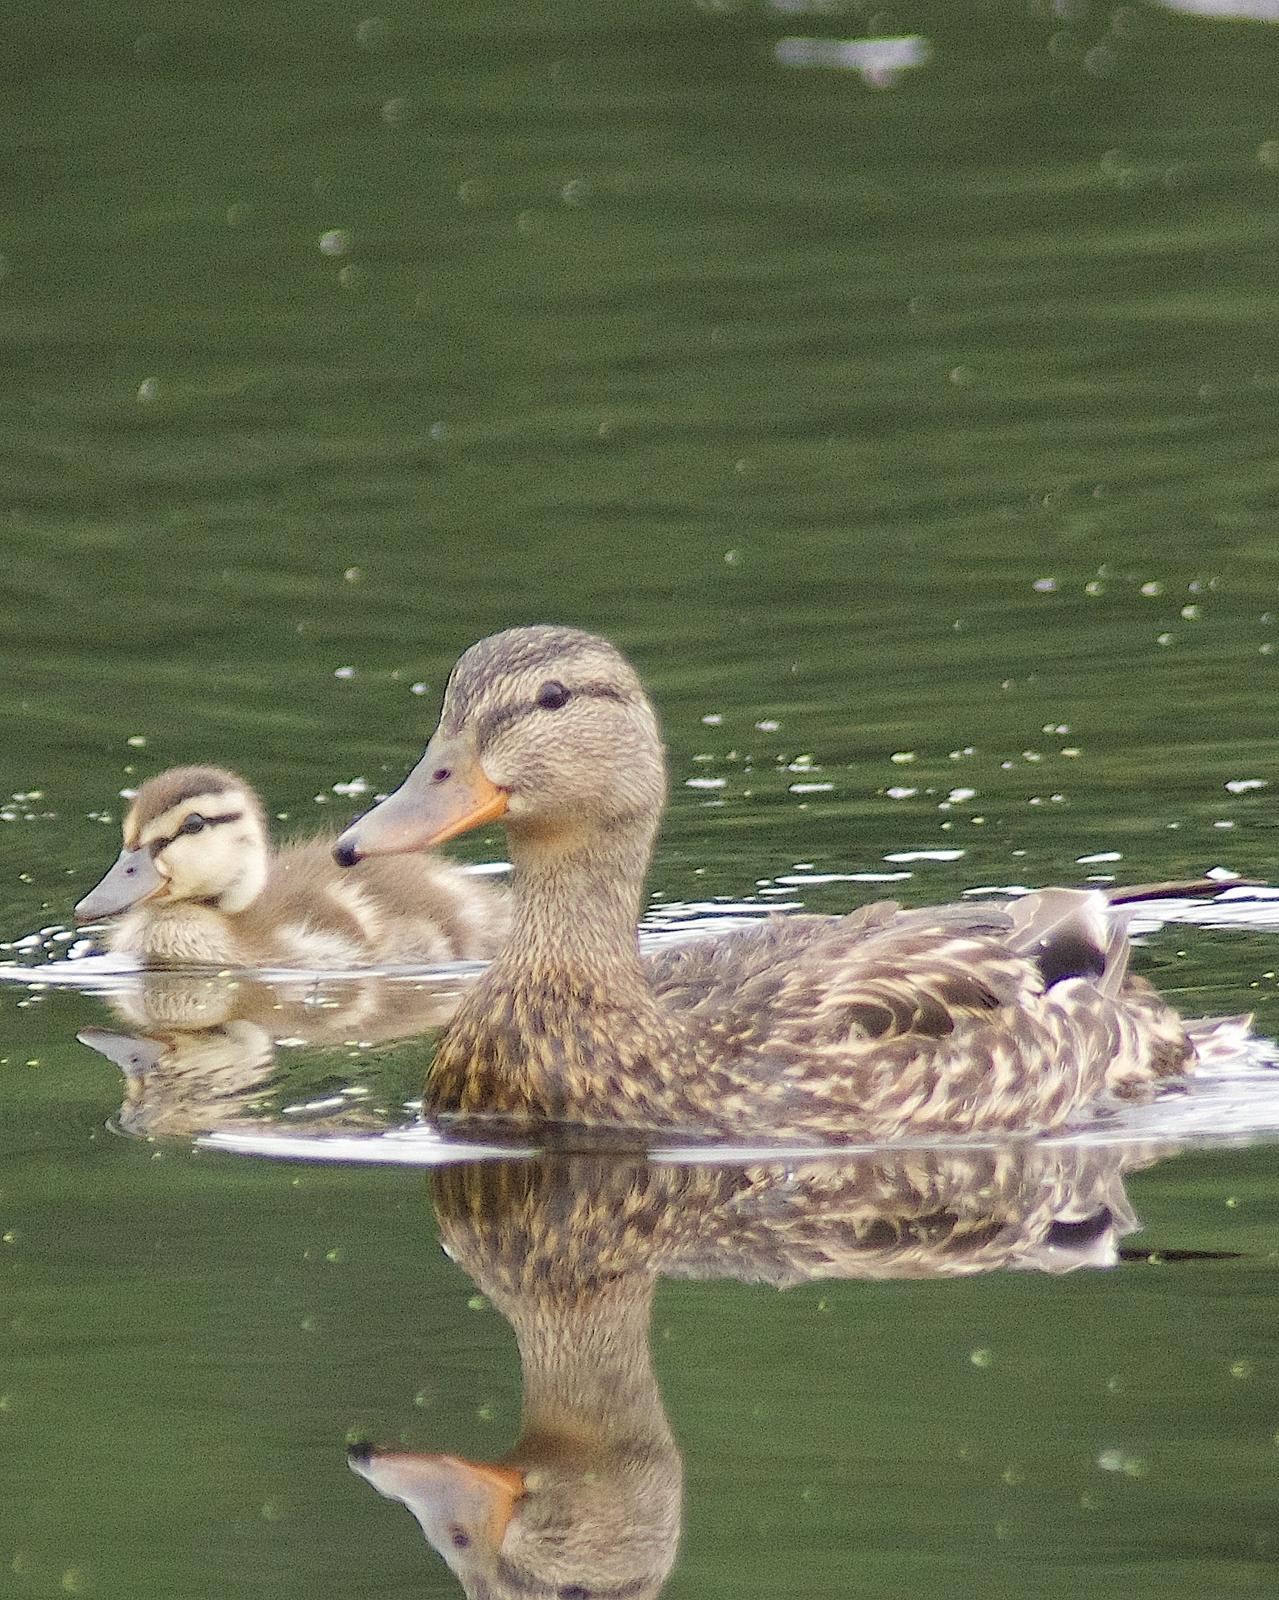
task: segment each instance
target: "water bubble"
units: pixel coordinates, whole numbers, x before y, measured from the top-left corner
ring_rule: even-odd
[[[356,674],[356,669],[350,665],[344,665],[334,670],[334,678],[341,680],[349,680],[354,678]]]
[[[1230,1367],[1230,1375],[1237,1380],[1248,1380],[1255,1374],[1255,1365],[1252,1361],[1245,1359],[1240,1359],[1233,1362]]]
[[[347,254],[351,247],[351,241],[350,234],[344,229],[330,229],[322,233],[318,242],[318,247],[322,254],[331,257],[338,257]]]
[[[581,205],[589,197],[590,187],[584,180],[576,179],[565,183],[560,190],[560,198],[566,205]]]
[[[413,103],[405,97],[393,97],[385,101],[380,112],[382,122],[388,126],[401,126],[411,121],[414,114]]]
[[[154,377],[147,377],[139,384],[136,393],[136,398],[139,404],[151,404],[156,400],[159,390],[159,381]]]
[[[980,1369],[988,1369],[994,1362],[993,1352],[988,1348],[976,1348],[970,1352],[969,1359],[972,1365]]]
[[[360,582],[363,576],[362,570],[357,566],[351,566],[344,570],[343,577],[345,582],[352,584]]]
[[[419,696],[424,695],[428,692],[428,685],[424,682],[416,682],[410,686],[410,692],[415,695]]]
[[[1257,154],[1258,164],[1269,170],[1279,170],[1279,140],[1267,140],[1260,145]]]
[[[1045,577],[1035,580],[1032,584],[1032,590],[1039,593],[1053,593],[1057,591],[1059,586],[1057,578]]]

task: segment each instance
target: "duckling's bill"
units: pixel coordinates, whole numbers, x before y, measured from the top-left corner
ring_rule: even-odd
[[[166,881],[154,864],[148,849],[126,847],[102,879],[73,909],[77,922],[89,922],[116,915],[166,889]]]
[[[454,763],[433,742],[401,786],[340,835],[333,852],[340,865],[349,866],[368,856],[396,854],[427,849],[481,825],[501,818],[508,811],[508,792],[492,783],[475,759]]]

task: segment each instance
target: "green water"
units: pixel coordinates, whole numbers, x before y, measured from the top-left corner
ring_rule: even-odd
[[[174,761],[215,760],[246,771],[290,829],[337,825],[355,809],[332,785],[397,780],[429,734],[448,664],[472,638],[514,621],[565,620],[609,634],[636,659],[662,711],[673,796],[651,883],[658,904],[763,898],[837,911],[876,891],[872,883],[778,884],[804,874],[908,872],[890,891],[921,903],[982,885],[1274,870],[1270,792],[1224,786],[1272,776],[1279,572],[1275,501],[1279,28],[1172,17],[1148,5],[969,3],[793,9],[725,4],[299,4],[11,5],[0,23],[0,620],[4,939],[43,929],[55,957],[73,904],[116,852],[122,790]],[[437,1248],[425,1178],[410,1171],[294,1166],[192,1150],[190,1135],[225,1111],[121,1118],[121,1076],[74,1035],[114,1019],[92,996],[0,991],[0,1571],[14,1594],[130,1597],[458,1593],[408,1517],[347,1472],[348,1437],[493,1457],[517,1437],[521,1370],[506,1322]],[[1137,1251],[1208,1253],[1103,1272],[772,1287],[662,1279],[653,1316],[654,1367],[684,1466],[684,1538],[668,1595],[1238,1595],[1273,1586],[1279,1458],[1279,1289],[1273,1147],[1190,1151],[1128,1176]],[[1139,960],[1190,1011],[1256,1010],[1262,1032],[1279,1032],[1273,931],[1179,928],[1155,934]],[[245,1069],[277,1109],[357,1087],[374,1124],[397,1120],[420,1086],[425,1046],[328,1047]],[[931,59],[880,90],[850,72],[780,65],[782,37],[924,36]],[[495,833],[457,846],[468,859],[501,858]],[[962,855],[895,865],[884,856],[923,849]]]

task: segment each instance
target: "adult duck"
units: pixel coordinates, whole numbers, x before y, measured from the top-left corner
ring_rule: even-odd
[[[772,1139],[891,1139],[1053,1128],[1104,1094],[1133,1095],[1194,1065],[1197,1033],[1127,968],[1127,937],[1100,892],[1055,889],[1025,896],[1009,910],[973,903],[907,911],[893,901],[869,905],[845,917],[795,916],[643,956],[635,934],[647,868],[665,796],[664,751],[654,711],[632,666],[605,640],[562,626],[518,627],[479,641],[459,659],[447,686],[439,725],[419,763],[398,790],[340,835],[334,854],[347,867],[373,856],[421,850],[488,822],[505,824],[514,871],[515,919],[510,939],[461,1005],[438,1050],[427,1085],[427,1107],[437,1113],[497,1113],[512,1119]]]

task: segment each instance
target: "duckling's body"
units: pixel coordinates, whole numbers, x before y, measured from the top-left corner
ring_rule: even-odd
[[[82,920],[127,911],[107,935],[110,948],[158,963],[250,967],[428,963],[487,958],[500,946],[509,922],[507,896],[453,864],[425,854],[403,863],[370,860],[355,873],[342,873],[333,862],[331,839],[316,839],[271,850],[261,801],[241,778],[220,768],[176,768],[155,778],[141,789],[125,823],[125,849],[110,874],[76,909]]]
[[[758,1137],[891,1138],[1055,1127],[1106,1091],[1132,1094],[1192,1065],[1196,1048],[1181,1019],[1144,984],[1127,978],[1127,941],[1099,893],[1059,890],[1028,896],[1010,911],[973,904],[913,911],[883,902],[842,918],[797,917],[641,958],[635,932],[646,869],[664,797],[664,762],[655,716],[634,671],[608,643],[568,628],[520,628],[482,641],[463,655],[450,680],[438,731],[402,789],[341,836],[337,855],[345,861],[428,845],[484,821],[504,819],[516,875],[513,937],[460,1007],[434,1061],[426,1099],[434,1110]]]

